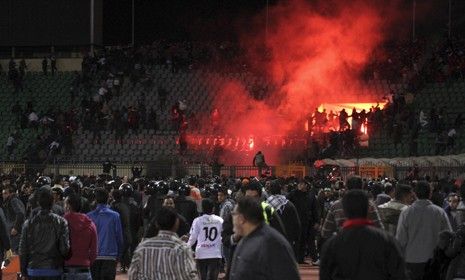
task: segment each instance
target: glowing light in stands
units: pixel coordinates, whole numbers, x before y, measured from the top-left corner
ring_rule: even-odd
[[[254,141],[253,137],[250,137],[249,140],[249,149],[252,150],[254,149]]]

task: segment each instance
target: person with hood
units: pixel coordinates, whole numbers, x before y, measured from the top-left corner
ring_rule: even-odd
[[[267,203],[273,207],[281,218],[287,234],[287,239],[294,251],[296,258],[300,257],[299,256],[299,243],[301,232],[301,222],[295,205],[282,194],[282,185],[276,180],[271,183],[269,190],[271,195],[267,198]]]
[[[73,193],[65,199],[65,209],[66,213],[63,217],[68,221],[70,240],[70,254],[69,259],[65,260],[64,269],[64,279],[91,279],[90,267],[97,257],[97,232],[95,224],[85,214],[79,213],[81,209],[81,199],[79,195]]]

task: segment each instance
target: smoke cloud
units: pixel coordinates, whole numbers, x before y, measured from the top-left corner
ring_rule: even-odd
[[[218,108],[222,117],[219,131],[223,135],[234,135],[247,139],[251,137],[255,140],[253,148],[246,156],[252,156],[258,150],[264,151],[268,162],[278,163],[280,143],[273,145],[273,139],[267,142],[262,140],[277,137],[285,138],[304,134],[304,118],[322,103],[347,102],[361,102],[359,93],[360,77],[373,52],[386,38],[386,31],[394,17],[389,10],[394,8],[371,4],[377,1],[327,1],[311,4],[302,0],[293,0],[271,7],[268,12],[268,33],[264,28],[264,14],[258,15],[255,20],[247,23],[247,29],[242,25],[240,37],[241,46],[246,50],[245,58],[250,68],[256,73],[260,73],[258,78],[259,82],[249,81],[237,78],[224,83],[215,95],[214,108]],[[375,101],[368,94],[363,101]],[[230,156],[222,161],[233,163]],[[265,88],[265,84],[272,85]]]

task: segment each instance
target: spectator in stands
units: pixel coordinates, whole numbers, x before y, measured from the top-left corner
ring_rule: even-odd
[[[447,133],[447,139],[446,148],[446,152],[449,153],[449,154],[454,152],[455,144],[455,139],[457,136],[457,132],[455,128],[451,128]]]
[[[176,233],[179,224],[179,220],[177,215],[171,208],[163,207],[159,212],[156,218],[159,231],[155,237],[146,239],[140,243],[134,253],[128,275],[130,280],[135,280],[147,278],[152,279],[181,280],[197,280],[199,279],[191,249],[184,242],[180,240]]]
[[[257,199],[250,197],[245,197],[239,200],[232,213],[234,230],[235,233],[242,237],[238,244],[233,257],[229,275],[229,280],[246,279],[257,279],[258,277],[271,280],[285,279],[289,280],[300,279],[299,273],[293,251],[289,244],[284,237],[275,230],[266,224],[261,205]]]
[[[432,190],[427,181],[418,181],[414,186],[414,190],[418,200],[413,203],[410,207],[401,212],[398,223],[396,237],[400,244],[405,256],[405,259],[410,279],[415,280],[423,279],[427,264],[433,257],[433,252],[438,244],[439,234],[442,231],[452,231],[447,215],[443,209],[435,205],[430,201]]]
[[[322,238],[326,240],[331,237],[335,233],[337,233],[341,231],[343,224],[346,219],[342,207],[342,200],[338,200],[331,206],[329,210],[323,225],[321,232]],[[373,222],[375,226],[383,229],[384,228],[382,224],[376,207],[371,200],[368,212],[368,218]],[[362,189],[363,183],[361,178],[357,176],[352,176],[347,181],[347,190],[358,189]]]
[[[39,123],[39,117],[35,111],[30,111],[28,115],[28,126],[33,128],[37,128]]]
[[[21,235],[22,228],[25,218],[26,213],[25,206],[21,200],[17,196],[15,187],[9,184],[2,189],[3,204],[3,208],[6,220],[6,228],[9,235],[9,239],[11,243],[11,248],[14,252],[18,252],[19,243]]]
[[[158,89],[158,93],[160,109],[163,109],[165,107],[168,94],[168,91],[161,86],[159,86]]]
[[[427,116],[426,115],[422,109],[420,112],[419,118],[419,122],[422,128],[425,128],[428,124]]]
[[[303,257],[305,254],[306,244],[300,241],[302,237],[309,239],[314,241],[315,234],[311,235],[311,233],[309,232],[304,233],[298,211],[294,203],[287,198],[282,193],[282,186],[278,180],[275,180],[270,183],[269,190],[269,196],[266,201],[276,210],[282,221],[290,244],[298,261],[299,262],[304,263]],[[316,262],[316,251],[314,254]],[[310,247],[308,251],[312,251]],[[305,223],[307,227],[307,222],[305,222]]]
[[[386,203],[379,205],[378,209],[381,220],[387,232],[394,236],[396,235],[398,221],[401,211],[405,209],[412,203],[413,199],[413,192],[411,186],[402,184],[398,184],[395,188],[394,198],[390,201]]]
[[[8,136],[6,144],[6,150],[7,160],[10,160],[11,156],[11,154],[12,156],[17,145],[16,136],[17,138],[17,133],[13,133]]]
[[[57,70],[56,62],[56,58],[55,55],[51,55],[50,58],[51,74],[53,77],[54,75]]]
[[[21,78],[22,81],[25,76],[25,73],[28,68],[26,62],[24,58],[22,58],[19,65],[19,74]]]
[[[459,113],[456,118],[454,122],[454,126],[453,127],[458,130],[459,129],[460,129],[463,124],[464,118],[463,120],[462,113]]]
[[[264,154],[260,151],[259,150],[255,156],[254,156],[252,164],[253,166],[258,167],[258,176],[261,177],[263,173],[263,168],[267,168],[268,167],[266,163]]]
[[[42,69],[43,73],[46,77],[47,74],[48,68],[48,62],[47,57],[44,57],[42,61]]]
[[[22,113],[22,109],[19,103],[19,101],[16,101],[11,110],[11,112],[15,117],[15,126],[17,126],[20,122]]]
[[[23,277],[28,277],[25,279],[54,279],[58,280],[62,279],[62,268],[64,263],[64,259],[68,256],[70,247],[69,238],[69,231],[67,221],[63,218],[51,212],[53,201],[52,191],[48,188],[42,188],[38,193],[38,201],[41,209],[38,213],[27,220],[23,226],[19,250],[21,273]]]
[[[405,265],[399,245],[395,239],[381,230],[373,226],[373,222],[367,218],[369,204],[369,200],[366,192],[356,189],[352,189],[345,194],[342,200],[344,215],[347,219],[343,224],[342,232],[328,240],[324,245],[322,253],[320,271],[320,279],[324,280],[341,279],[408,279],[406,274]]]
[[[116,275],[116,268],[117,260],[121,259],[123,251],[123,239],[122,228],[119,214],[109,209],[108,202],[109,194],[104,188],[95,188],[95,198],[97,205],[96,209],[87,214],[97,227],[98,245],[98,255],[91,268],[92,279],[114,280]]]
[[[71,251],[70,258],[65,261],[64,272],[64,279],[91,279],[90,267],[97,257],[97,231],[94,223],[86,215],[81,213],[81,198],[78,194],[74,193],[65,198],[65,209],[66,213],[64,217],[68,222],[70,234],[70,241]]]

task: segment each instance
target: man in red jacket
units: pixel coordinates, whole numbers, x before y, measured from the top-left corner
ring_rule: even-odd
[[[70,244],[71,246],[69,259],[65,261],[64,275],[64,279],[82,279],[91,280],[90,266],[95,260],[97,256],[97,233],[95,224],[92,221],[87,215],[79,213],[81,206],[81,200],[78,194],[70,194],[65,201],[65,207],[66,213],[64,217],[68,222],[70,234]]]

